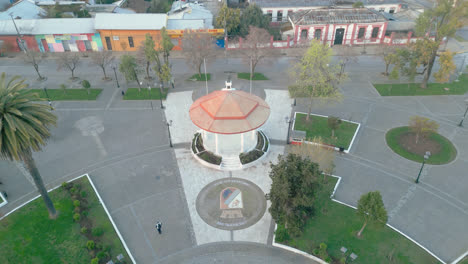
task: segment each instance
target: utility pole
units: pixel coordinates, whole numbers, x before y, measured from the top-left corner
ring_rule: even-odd
[[[15,19],[13,17],[13,13],[11,13],[9,14],[12,20],[17,33],[18,43],[20,49],[25,53],[27,52],[26,47],[24,44],[24,42],[21,38],[21,36],[17,26],[15,22]]]

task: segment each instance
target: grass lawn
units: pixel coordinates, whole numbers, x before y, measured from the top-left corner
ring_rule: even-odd
[[[140,93],[137,88],[128,88],[123,98],[125,100],[160,100],[161,98],[161,93],[159,88],[152,88],[149,93],[148,88],[142,88]],[[164,88],[164,93],[162,99],[166,99],[168,88]]]
[[[296,130],[306,131],[306,135],[307,139],[312,139],[316,137],[321,137],[321,138],[325,144],[341,147],[348,149],[352,139],[355,133],[358,126],[357,124],[344,121],[342,121],[338,129],[336,129],[335,134],[336,139],[331,137],[332,133],[331,129],[328,126],[326,117],[311,115],[308,123],[306,120],[307,114],[296,113],[296,118],[294,128]]]
[[[37,199],[0,221],[0,263],[27,263],[31,264],[40,263],[90,263],[91,258],[86,248],[87,238],[80,234],[80,225],[73,220],[73,202],[67,191],[61,187],[49,193],[59,213],[58,219],[50,220],[42,198]],[[122,253],[128,262],[130,260],[124,249],[94,191],[86,178],[83,177],[74,182],[82,185],[82,190],[86,191],[89,204],[88,217],[94,222],[94,226],[103,228],[104,234],[100,238],[102,245],[111,245],[111,255],[115,261],[117,255]]]
[[[362,226],[363,222],[356,214],[356,210],[332,201],[329,197],[337,180],[336,178],[329,177],[325,186],[321,187],[316,200],[316,212],[314,216],[309,219],[305,226],[303,234],[299,237],[282,242],[281,243],[312,254],[314,249],[319,247],[319,243],[324,243],[328,246],[327,250],[330,256],[338,260],[343,256],[339,249],[344,246],[348,249],[348,254],[353,252],[359,256],[354,262],[362,264],[389,263],[399,263],[403,264],[418,263],[430,264],[439,262],[425,251],[398,233],[386,226],[380,226],[368,225],[363,232],[361,237],[357,239],[356,235]],[[392,256],[394,261],[389,261],[388,256]]]
[[[439,153],[435,154],[432,154],[425,163],[438,165],[448,163],[454,159],[457,154],[457,150],[449,140],[441,135],[437,133],[432,133],[428,138],[437,142],[441,145],[441,149]],[[398,141],[400,135],[410,132],[409,127],[405,126],[391,129],[386,134],[386,141],[388,146],[397,154],[407,159],[419,162],[423,162],[423,156],[412,153],[408,151],[401,146]]]
[[[90,94],[84,89],[68,89],[64,92],[60,89],[47,89],[47,93],[51,101],[62,101],[85,100],[96,100],[99,94],[101,93],[102,89],[90,89]],[[47,96],[43,89],[30,89],[31,92],[39,93],[39,97],[47,100]]]
[[[409,96],[436,95],[461,95],[465,94],[468,90],[468,74],[462,74],[459,78],[459,82],[445,83],[429,83],[427,89],[421,89],[419,83],[415,83],[407,84],[373,84],[375,88],[381,96]],[[447,92],[444,88],[450,88]]]
[[[204,81],[205,81],[205,75],[203,72],[201,75],[195,74],[190,77],[189,80]],[[207,80],[208,82],[211,78],[211,74],[209,73],[206,74],[207,78]]]
[[[252,78],[252,80],[269,80],[268,78],[261,73],[259,73],[255,72]],[[250,73],[238,73],[237,76],[239,79],[243,79],[250,80]]]

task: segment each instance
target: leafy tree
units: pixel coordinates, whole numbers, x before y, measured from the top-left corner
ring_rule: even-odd
[[[290,72],[290,79],[293,80],[293,84],[288,87],[290,96],[294,98],[304,97],[309,99],[308,114],[306,120],[309,120],[314,99],[318,99],[322,101],[338,100],[341,98],[341,94],[338,90],[337,85],[341,82],[344,77],[339,75],[339,66],[330,65],[331,61],[332,51],[328,46],[322,44],[316,40],[313,40],[305,55],[299,62],[295,64]]]
[[[240,9],[234,8],[229,8],[225,3],[219,11],[215,21],[215,27],[218,28],[223,28],[226,30],[226,34],[229,35],[236,35],[239,33],[240,25],[240,17],[241,17],[240,13]]]
[[[306,221],[308,215],[312,213],[314,205],[314,197],[315,192],[318,187],[318,179],[320,172],[318,164],[314,163],[295,154],[288,154],[286,157],[279,155],[277,164],[271,164],[270,178],[272,179],[272,183],[270,193],[271,206],[269,210],[274,220],[279,224],[284,225],[290,235],[296,236],[301,234],[302,228]]]
[[[410,81],[414,81],[415,76],[418,74],[424,74],[428,69],[432,54],[432,50],[438,46],[436,42],[427,38],[417,40],[417,41],[409,45],[408,49],[397,49],[398,59],[399,66],[402,74],[408,77]],[[422,72],[418,72],[418,69],[422,67],[423,68]]]
[[[112,53],[112,51],[110,51],[104,50],[106,51],[93,52],[91,56],[91,63],[98,66],[102,69],[104,75],[103,80],[109,80],[111,79],[107,77],[106,72],[106,66],[107,66],[112,63],[115,59],[115,58]]]
[[[335,156],[336,152],[332,148],[325,146],[323,141],[320,137],[316,137],[312,139],[307,139],[314,144],[289,145],[291,146],[288,152],[308,159],[313,162],[318,164],[321,171],[327,174],[332,174],[334,170],[335,166],[334,162],[335,160]],[[326,179],[326,175],[324,175],[323,180],[325,183]]]
[[[340,126],[341,122],[341,119],[337,117],[331,116],[329,116],[327,120],[327,124],[330,129],[332,130],[332,138],[334,138],[334,134],[336,129]]]
[[[68,53],[67,52],[60,54],[60,55],[57,61],[57,70],[68,69],[71,73],[71,79],[76,79],[75,75],[74,77],[74,72],[76,68],[80,63],[80,57],[78,53]]]
[[[444,83],[449,81],[450,76],[456,69],[456,65],[454,64],[453,57],[454,53],[453,53],[449,51],[446,51],[440,54],[439,63],[440,67],[439,71],[434,74],[434,76],[437,82]]]
[[[151,0],[150,6],[147,11],[147,13],[167,13],[171,8],[172,1],[168,0]]]
[[[83,88],[87,91],[88,95],[90,94],[90,90],[91,86],[90,82],[86,80],[83,80],[81,83]]]
[[[363,8],[364,6],[363,2],[359,1],[355,2],[354,2],[352,6],[354,8]]]
[[[146,79],[151,79],[149,72],[151,63],[154,59],[154,56],[158,56],[158,60],[159,58],[160,57],[156,53],[155,47],[155,43],[149,33],[148,32],[145,36],[145,40],[143,41],[143,45],[141,45],[139,49],[138,54],[139,59],[144,61],[145,65]]]
[[[41,75],[39,71],[39,64],[41,63],[42,59],[42,55],[40,52],[29,50],[27,50],[25,54],[24,61],[29,64],[31,64],[34,68],[38,76],[38,80],[42,80],[46,78],[42,76]]]
[[[40,151],[42,147],[46,144],[46,140],[50,137],[49,127],[56,124],[57,117],[51,113],[48,105],[33,102],[39,100],[38,93],[32,93],[25,89],[27,86],[23,80],[19,80],[20,76],[15,76],[7,82],[5,72],[0,77],[0,100],[1,104],[0,117],[0,158],[12,161],[22,161],[30,173],[39,192],[43,199],[49,214],[49,218],[55,218],[57,213],[45,187],[32,155],[32,151]]]
[[[160,51],[162,54],[164,59],[164,63],[168,65],[169,65],[169,60],[170,52],[174,46],[170,37],[165,27],[164,26],[161,30],[160,36],[159,34],[158,36],[160,41],[159,42],[159,47]]]
[[[241,23],[240,26],[239,34],[243,37],[247,36],[248,35],[250,26],[252,26],[269,30],[270,21],[271,22],[269,17],[263,14],[263,13],[260,7],[255,4],[251,4],[245,9],[243,11],[240,18]]]
[[[437,5],[430,9],[426,9],[416,20],[415,32],[417,36],[427,39],[431,33],[435,33],[435,39],[430,51],[427,63],[427,70],[425,71],[423,80],[421,84],[421,88],[427,88],[427,84],[431,75],[433,66],[435,62],[438,50],[444,38],[453,37],[456,31],[463,26],[462,19],[468,17],[468,1],[452,0],[436,0]]]
[[[273,51],[270,47],[270,42],[271,36],[268,31],[264,29],[251,26],[249,30],[249,34],[247,36],[243,45],[242,53],[244,60],[244,62],[250,66],[251,64],[250,74],[250,78],[253,78],[253,74],[255,73],[255,69],[258,63],[263,59],[269,55],[271,55]]]
[[[379,224],[385,225],[388,218],[387,214],[381,195],[379,191],[371,192],[362,195],[358,201],[357,214],[364,220],[364,224],[356,236],[360,237],[362,233],[369,221]]]
[[[214,57],[215,55],[214,51],[216,47],[210,34],[206,33],[195,32],[191,31],[185,30],[182,39],[182,49],[184,54],[187,58],[187,62],[193,69],[198,71],[199,77],[201,77],[201,67],[205,58],[207,60]]]
[[[139,89],[139,93],[141,90],[141,86],[140,82],[138,78],[138,74],[139,70],[136,60],[133,56],[127,54],[122,56],[120,65],[119,66],[119,70],[124,76],[127,81],[136,81],[138,85]]]
[[[387,76],[389,75],[389,69],[391,65],[398,65],[400,60],[400,58],[394,47],[387,45],[383,45],[381,51],[381,55],[385,63],[385,70],[384,75]]]
[[[418,144],[420,136],[424,138],[426,136],[431,133],[434,133],[438,131],[439,125],[438,123],[427,118],[419,116],[412,116],[409,122],[409,126],[411,130],[416,136],[415,143]]]

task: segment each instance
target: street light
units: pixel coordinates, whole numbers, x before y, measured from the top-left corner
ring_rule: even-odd
[[[47,90],[46,86],[43,86],[43,89],[46,95],[50,109],[53,110],[54,110],[52,106],[52,104],[49,96]]]
[[[116,65],[114,64],[112,64],[111,67],[113,69],[114,73],[117,86],[117,88],[121,88],[120,87],[117,77],[116,70]]]
[[[290,144],[290,135],[291,125],[294,121],[296,119],[292,118],[290,119],[287,115],[285,118],[286,123],[288,123],[287,138],[287,144]]]
[[[166,124],[168,128],[169,142],[171,149],[173,146],[171,138],[170,127],[171,125],[172,127],[172,120],[170,120],[170,121],[166,123]]]
[[[421,168],[418,175],[417,180],[416,178],[415,183],[419,183],[419,179],[423,169],[425,163],[429,158],[431,154],[430,151],[426,151],[426,155],[425,153]]]
[[[460,122],[458,125],[460,127],[464,126],[463,125],[463,122],[468,112],[468,99],[467,97],[464,101],[466,106],[466,109],[461,121]]]

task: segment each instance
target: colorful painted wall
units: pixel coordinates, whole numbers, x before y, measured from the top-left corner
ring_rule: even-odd
[[[41,52],[60,52],[69,51],[74,52],[97,51],[102,51],[103,47],[100,35],[99,33],[91,34],[70,34],[56,35],[58,34],[50,35],[35,35],[38,47]]]
[[[0,47],[1,51],[4,52],[19,52],[21,51],[18,45],[17,39],[17,35],[3,35],[1,36],[0,37],[0,42],[2,42],[2,47]],[[21,37],[24,42],[25,42],[27,49],[37,51],[39,51],[37,43],[34,37],[34,36],[29,35],[25,35]]]

